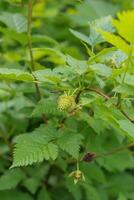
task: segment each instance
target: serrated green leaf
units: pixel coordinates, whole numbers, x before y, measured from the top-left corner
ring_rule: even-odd
[[[57,102],[55,99],[42,99],[35,108],[32,113],[32,116],[36,117],[41,116],[42,113],[56,115],[54,116],[59,116],[64,115],[64,113],[58,109]]]
[[[131,11],[125,11],[121,13],[118,13],[117,15],[118,19],[114,19],[112,22],[113,24],[116,28],[118,32],[121,36],[122,37],[126,40],[131,43],[134,43],[134,32],[133,34],[134,28],[134,12],[133,10]]]
[[[52,159],[52,160],[56,159],[56,158],[58,154],[58,149],[57,145],[52,143],[53,140],[56,139],[57,135],[56,134],[56,130],[52,128],[48,128],[43,125],[42,125],[30,134],[23,134],[17,137],[15,142],[15,146],[13,163],[11,167],[12,168],[18,166],[23,166],[30,165],[36,162],[40,162],[44,160],[45,159],[47,160]]]
[[[65,133],[60,136],[62,137],[59,137],[58,142],[59,147],[64,151],[65,151],[73,157],[76,158],[78,158],[80,147],[80,146],[82,143],[83,136],[79,134],[75,133],[77,134],[66,132]]]
[[[58,156],[58,146],[57,145],[52,143],[48,143],[47,147],[49,154],[49,155],[52,160],[55,160]]]

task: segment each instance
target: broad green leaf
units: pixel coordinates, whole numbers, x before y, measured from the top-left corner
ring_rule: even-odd
[[[39,193],[38,196],[37,200],[43,200],[43,199],[47,200],[51,200],[51,198],[48,192],[45,188],[42,188]]]
[[[134,86],[134,75],[127,73],[124,80],[125,83],[131,86]]]
[[[74,72],[80,75],[81,75],[87,71],[88,67],[86,61],[76,59],[68,55],[66,58],[67,65],[68,64],[71,68],[73,71],[74,69]]]
[[[85,42],[90,45],[91,45],[89,37],[85,35],[84,34],[79,32],[72,29],[70,29],[71,33],[79,39],[83,41],[84,42]]]
[[[91,162],[88,166],[86,163],[84,163],[81,165],[81,169],[85,175],[86,179],[95,181],[98,183],[106,183],[106,179],[105,175],[103,171],[104,170],[100,168],[97,164],[92,162],[92,164]],[[90,170],[90,174],[89,172]]]
[[[76,24],[79,26],[81,25],[85,26],[90,21],[92,21],[101,17],[110,15],[114,15],[118,9],[118,7],[117,5],[113,5],[112,3],[101,0],[87,0],[83,2],[82,3],[77,5],[77,11],[76,13],[71,15],[71,20]]]
[[[65,58],[64,54],[62,54],[59,50],[52,48],[34,48],[32,49],[33,53],[33,56],[35,60],[37,60],[47,56],[48,57],[47,60],[49,60],[54,63],[57,64],[65,64]],[[28,60],[30,59],[29,54],[29,52],[27,52]]]
[[[18,32],[15,31],[10,29],[11,28],[0,27],[0,32],[4,33],[4,37],[5,36],[14,40],[18,42],[23,45],[27,44],[28,42],[28,37],[26,33],[22,33]],[[35,35],[33,33],[32,38],[32,43],[37,43],[42,42],[46,45],[56,45],[58,44],[57,41],[50,37],[46,35],[39,35],[41,34]]]
[[[112,70],[104,64],[91,64],[93,65],[89,65],[89,69],[93,70],[96,74],[106,77],[108,77],[112,74]]]
[[[110,43],[119,49],[128,54],[130,53],[130,48],[128,44],[120,37],[113,34],[112,33],[103,31],[99,31],[106,41]]]
[[[72,194],[75,200],[81,200],[82,196],[82,192],[81,188],[79,184],[74,184],[73,180],[69,178],[67,178],[66,181],[65,185],[70,193]]]
[[[3,33],[5,37],[7,37],[16,41],[23,45],[27,44],[28,39],[27,41],[27,35],[24,33],[19,33],[14,30],[9,29],[11,28],[0,27],[0,32],[2,32]]]
[[[134,94],[134,87],[131,86],[126,84],[122,84],[118,86],[113,89],[114,92],[124,94],[129,95],[131,95],[129,96],[134,95],[133,92]]]
[[[23,71],[18,69],[4,68],[0,68],[0,79],[5,80],[19,81],[32,82],[34,81],[34,79],[32,75],[30,73],[26,72]]]
[[[90,32],[89,36],[87,36],[84,34],[74,30],[70,29],[71,33],[79,39],[83,41],[84,42],[85,42],[93,47],[97,44],[98,44],[104,41],[104,40],[101,35],[101,34],[97,32],[97,29],[102,29],[104,31],[109,31],[113,32],[113,27],[111,21],[112,23],[112,19],[109,15],[108,17],[105,17],[95,20],[94,21],[89,23],[90,27]]]
[[[118,199],[119,200],[127,200],[127,199],[121,192]]]
[[[40,183],[40,179],[30,178],[28,178],[24,180],[22,184],[23,184],[23,186],[27,188],[32,194],[36,194],[35,193]]]
[[[33,199],[29,194],[15,190],[8,190],[10,191],[6,190],[8,191],[0,191],[0,198],[6,200],[26,200],[24,199],[29,200],[33,200]]]
[[[5,190],[14,188],[18,185],[20,181],[22,181],[25,177],[24,173],[19,169],[11,169],[13,170],[9,170],[4,173],[0,178],[0,190]]]
[[[118,123],[120,126],[120,128],[124,130],[128,136],[132,138],[134,141],[134,124],[132,123],[128,120],[119,120]]]
[[[86,113],[81,113],[80,115],[80,119],[83,120],[88,123],[97,134],[103,133],[105,129],[106,129],[108,125],[103,119],[91,117]],[[101,127],[100,125],[101,123]]]
[[[58,140],[58,144],[60,148],[64,151],[65,151],[73,157],[77,159],[79,154],[80,146],[82,143],[83,136],[79,134],[75,133],[77,134],[66,132],[60,136]]]
[[[108,184],[110,184],[110,187],[108,189],[109,194],[113,197],[117,197],[115,196],[120,194],[119,193],[127,194],[125,195],[128,196],[132,193],[133,193],[133,189],[134,181],[133,177],[128,173],[126,172],[118,173],[120,172],[116,173],[112,176],[109,177]]]
[[[99,194],[99,193],[96,188],[90,185],[86,184],[84,185],[83,183],[83,187],[85,191],[86,195],[86,199],[89,200],[101,200],[101,198]]]
[[[26,18],[22,15],[18,13],[14,13],[14,14],[6,12],[5,12],[1,14],[0,17],[0,21],[7,25],[8,27],[15,31],[19,33],[26,32],[27,30],[27,22]]]
[[[102,119],[107,125],[107,127],[111,127],[116,131],[117,137],[119,133],[120,135],[124,136],[122,137],[127,136],[129,138],[133,139],[134,135],[133,137],[132,129],[131,132],[127,131],[126,133],[126,131],[120,124],[121,121],[124,120],[129,123],[129,122],[123,114],[116,108],[106,106],[99,104],[101,105],[97,104],[99,105],[94,105],[95,107],[94,113],[95,111],[94,117],[97,119]],[[132,125],[133,127],[133,124]]]
[[[98,44],[104,41],[104,40],[101,35],[97,30],[100,29],[104,31],[113,32],[114,30],[112,24],[112,20],[111,16],[109,16],[101,18],[89,23],[90,27],[90,33],[89,37],[90,43],[93,47]]]
[[[130,43],[132,43],[130,44],[134,43],[134,10],[130,11],[125,11],[121,13],[118,13],[117,15],[118,19],[113,19],[112,24],[113,22],[113,24],[116,28],[121,37],[122,37]]]
[[[61,78],[60,75],[53,70],[49,69],[45,69],[43,70],[38,70],[34,72],[35,78],[36,76],[38,80],[44,82],[49,82],[53,84],[57,84],[61,82]]]
[[[114,61],[116,62],[117,66],[120,66],[121,63],[126,60],[128,56],[120,50],[116,50],[118,49],[116,47],[112,47],[110,48],[105,48],[103,49],[95,55],[89,58],[88,62],[89,64],[93,62],[105,63],[109,62]]]
[[[105,167],[105,169],[106,169],[111,172],[114,172],[118,170],[119,171],[124,171],[128,169],[129,170],[133,169],[134,163],[134,158],[131,151],[127,150],[124,150],[126,151],[116,153],[112,155],[108,156],[104,158],[104,164],[101,165]]]

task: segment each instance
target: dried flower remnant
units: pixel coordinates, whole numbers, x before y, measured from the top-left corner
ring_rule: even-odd
[[[82,171],[78,170],[74,171],[69,174],[69,177],[73,177],[74,181],[75,184],[80,181],[85,181],[85,177]]]
[[[92,162],[94,159],[96,155],[96,153],[89,152],[85,154],[82,160],[85,162]]]

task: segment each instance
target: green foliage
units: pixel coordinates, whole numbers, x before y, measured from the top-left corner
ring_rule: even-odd
[[[133,0],[115,0],[97,0],[73,1],[63,0],[48,1],[16,0],[0,1],[0,85],[0,199],[9,200],[62,200],[134,200],[134,156],[133,152],[134,148],[134,38],[134,21]]]
[[[123,39],[118,36],[115,35],[111,33],[101,31],[99,32],[103,35],[104,39],[119,49],[120,49],[126,53],[129,54],[130,51],[129,46]]]
[[[57,145],[52,142],[56,137],[56,133],[55,129],[47,128],[46,129],[43,125],[41,126],[35,130],[30,134],[29,135],[25,134],[21,135],[17,137],[15,142],[16,144],[15,146],[14,159],[12,167],[21,166],[25,166],[29,164],[31,165],[32,164],[36,162],[40,162],[44,160],[43,159],[49,160],[50,159],[54,160],[57,158],[58,152]]]
[[[77,159],[79,154],[79,150],[81,143],[82,137],[83,139],[82,135],[78,134],[69,133],[65,132],[66,133],[62,134],[58,140],[58,144],[60,147],[60,148],[64,150],[72,156]]]
[[[130,43],[134,43],[133,33],[134,27],[133,29],[134,21],[134,11],[127,11],[129,12],[124,12],[120,14],[119,12],[118,16],[118,20],[113,20],[113,24],[116,28],[119,34]],[[130,19],[132,20],[129,20]]]
[[[38,103],[32,113],[32,116],[36,117],[40,117],[41,115],[41,114],[45,113],[46,114],[50,114],[54,116],[61,116],[59,115],[63,116],[62,115],[64,116],[64,113],[58,109],[57,104],[57,99],[51,99],[47,98],[49,99],[42,100]]]
[[[16,187],[20,181],[22,181],[25,177],[25,176],[23,172],[21,170],[17,169],[18,170],[12,170],[5,172],[5,173],[2,177],[1,175],[0,182],[0,190],[4,190],[11,189]]]
[[[4,23],[8,27],[13,30],[19,33],[26,32],[27,30],[27,22],[26,18],[22,15],[18,13],[13,14],[11,13],[4,12],[0,17],[0,21]]]
[[[30,73],[21,71],[21,70],[16,69],[0,68],[0,79],[8,80],[19,81],[33,82],[34,80],[34,78]]]
[[[5,191],[1,191],[0,194],[1,198],[5,199],[6,200],[11,200],[15,199],[22,200],[27,199],[28,200],[32,200],[32,197],[30,195],[20,192],[13,190],[12,192],[12,190],[9,192]]]
[[[115,46],[128,54],[129,54],[131,50],[133,54],[133,47],[131,47],[132,44],[133,46],[134,41],[133,37],[134,25],[134,11],[126,11],[128,12],[118,13],[118,20],[113,20],[112,22],[114,26],[115,26],[120,36],[116,36],[110,33],[106,32],[102,32],[100,33],[104,36],[105,40],[109,42]],[[129,46],[126,41],[130,42],[130,46]],[[125,41],[123,40],[127,40]],[[132,20],[129,20],[130,19]]]

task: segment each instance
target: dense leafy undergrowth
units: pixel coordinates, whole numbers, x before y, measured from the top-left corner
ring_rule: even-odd
[[[134,0],[115,0],[111,1],[95,0],[78,1],[74,0],[35,0],[2,0],[0,4],[0,115],[0,200],[7,200],[101,200],[134,200],[134,122],[134,9]]]

